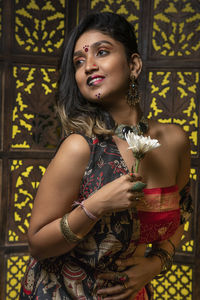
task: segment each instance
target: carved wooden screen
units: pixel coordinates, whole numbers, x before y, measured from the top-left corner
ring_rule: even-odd
[[[63,43],[64,31],[69,31],[81,17],[90,11],[111,11],[124,15],[136,28],[140,51],[144,65],[140,82],[144,112],[150,118],[156,118],[159,122],[180,124],[190,135],[192,160],[191,172],[192,192],[195,208],[190,229],[186,223],[185,229],[188,235],[188,241],[183,243],[176,255],[172,271],[168,273],[165,279],[153,280],[156,300],[200,300],[200,291],[199,284],[200,272],[198,268],[200,264],[199,251],[200,238],[198,229],[200,221],[198,215],[199,175],[199,131],[200,63],[200,4],[198,0],[99,0],[59,0],[55,1],[25,0],[0,0],[0,95],[1,99],[0,112],[0,260],[0,300],[17,300],[21,280],[25,270],[25,265],[29,257],[27,248],[26,235],[34,198],[39,182],[60,137],[60,125],[54,113],[54,104],[57,76],[55,71]]]
[[[61,132],[60,124],[54,112],[55,95],[57,82],[57,74],[56,70],[63,45],[65,31],[70,29],[76,21],[77,16],[73,17],[73,5],[64,0],[51,1],[39,0],[0,0],[0,74],[1,86],[0,95],[1,99],[0,110],[0,190],[0,300],[17,300],[21,281],[25,270],[25,265],[29,257],[26,236],[34,197],[41,178],[60,138]],[[69,13],[72,19],[68,24]]]

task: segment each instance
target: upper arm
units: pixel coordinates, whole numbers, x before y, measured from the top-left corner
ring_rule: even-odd
[[[178,127],[176,136],[177,136],[178,153],[179,159],[179,165],[177,175],[177,184],[180,191],[186,185],[189,179],[190,169],[191,160],[190,155],[190,142],[187,133],[180,128],[179,129]]]
[[[73,134],[66,139],[61,145],[56,155],[50,163],[40,183],[39,188],[34,203],[30,225],[29,234],[34,234],[44,226],[56,219],[61,217],[72,209],[72,204],[78,197],[82,178],[90,156],[90,149],[88,144],[84,138],[81,135]]]

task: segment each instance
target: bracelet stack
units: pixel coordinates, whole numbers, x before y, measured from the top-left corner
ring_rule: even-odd
[[[161,262],[161,270],[160,274],[155,277],[156,278],[162,277],[165,274],[171,269],[173,262],[173,257],[169,252],[164,249],[160,248],[154,248],[148,253],[147,257],[151,257],[156,256],[160,258]]]
[[[84,238],[72,232],[71,228],[69,227],[68,220],[67,221],[68,214],[65,214],[62,218],[60,222],[60,228],[63,235],[67,242],[76,243],[80,242],[80,241]]]

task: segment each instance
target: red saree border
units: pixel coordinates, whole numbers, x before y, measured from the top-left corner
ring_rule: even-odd
[[[173,186],[164,187],[156,188],[147,188],[143,189],[144,194],[164,194],[169,193],[176,192],[178,191],[178,187],[177,185],[173,185]]]

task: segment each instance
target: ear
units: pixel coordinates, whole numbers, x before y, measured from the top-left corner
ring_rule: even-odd
[[[130,66],[130,75],[135,77],[137,79],[142,69],[142,61],[140,56],[138,55],[140,54],[135,53],[131,55],[129,66]]]

